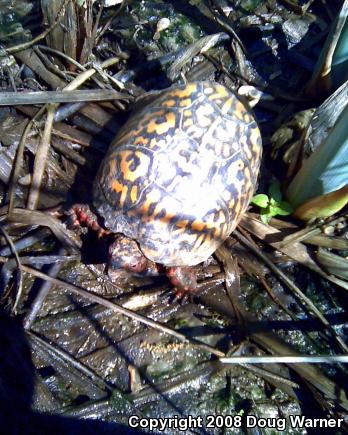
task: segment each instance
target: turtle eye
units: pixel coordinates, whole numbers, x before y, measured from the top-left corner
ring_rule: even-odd
[[[139,263],[132,263],[127,265],[127,267],[130,271],[137,272],[141,272],[143,268],[141,264],[141,263],[137,262]]]

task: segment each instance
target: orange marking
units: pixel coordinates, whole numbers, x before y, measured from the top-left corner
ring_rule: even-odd
[[[209,99],[214,100],[219,99],[223,99],[227,97],[230,97],[230,92],[223,86],[216,85],[215,88],[215,93],[209,96]]]
[[[160,135],[167,132],[169,129],[175,126],[175,122],[176,118],[174,113],[173,112],[169,112],[164,115],[166,119],[166,121],[159,124],[157,123],[155,119],[152,119],[149,123],[147,127],[147,130],[150,134],[155,132],[155,133]]]
[[[171,221],[170,220],[176,215],[170,213],[166,213],[166,215],[162,218],[159,220],[163,223],[167,223]]]
[[[123,186],[123,187],[120,199],[120,203],[121,207],[123,207],[125,202],[128,190],[128,187],[127,186]]]
[[[214,231],[213,235],[215,239],[216,239],[220,238],[221,234],[220,230],[218,229],[220,228],[215,228]]]
[[[184,128],[185,127],[189,127],[193,125],[193,119],[191,117],[187,117],[183,123]]]
[[[252,145],[252,150],[258,155],[259,155],[261,148],[260,133],[258,128],[252,128],[250,134],[250,141]]]
[[[221,239],[223,239],[229,235],[229,230],[226,224],[224,225],[222,225],[221,232]]]
[[[235,206],[235,202],[234,198],[230,198],[232,199],[228,202],[228,208],[229,210],[233,210]]]
[[[244,117],[246,110],[243,104],[239,101],[237,101],[236,104],[234,112],[235,116],[240,120],[244,120]]]
[[[192,84],[188,84],[184,89],[171,90],[173,91],[168,92],[168,96],[171,97],[171,96],[176,97],[183,98],[190,97],[192,93],[196,92],[197,90],[197,85],[193,83],[190,83]]]
[[[159,192],[155,190],[155,191],[148,192],[146,197],[143,202],[139,204],[139,209],[138,207],[137,212],[141,215],[149,214],[148,213],[149,209],[152,204],[157,204],[157,205],[154,209],[153,213],[151,215],[151,219],[148,220],[153,220],[157,211],[158,213],[158,204],[161,198],[160,194]]]
[[[246,195],[247,199],[251,198],[253,194],[254,188],[254,187],[251,182],[251,181],[247,183],[246,190]]]
[[[121,193],[120,200],[120,206],[123,207],[127,195],[128,189],[128,187],[120,183],[116,180],[113,180],[111,184],[111,189],[116,192],[119,193]]]
[[[221,108],[221,110],[224,114],[228,114],[230,111],[232,107],[234,102],[234,98],[232,97],[227,99]]]
[[[194,221],[191,225],[192,230],[199,231],[201,231],[206,228],[206,229],[210,229],[214,227],[214,223],[210,223],[206,222],[206,223],[198,221]]]
[[[157,261],[155,260],[158,259],[158,254],[160,253],[156,250],[151,249],[147,247],[142,247],[142,251],[144,252],[145,256],[153,261]]]
[[[163,109],[160,109],[160,110],[150,113],[152,112],[147,113],[145,118],[149,118],[149,119],[154,117],[158,117],[158,116],[160,117],[165,115],[166,113],[167,112]]]
[[[199,247],[204,243],[205,235],[206,234],[203,234],[199,235],[199,238],[198,236],[195,242],[194,247],[194,248],[198,248]]]
[[[175,226],[179,228],[186,228],[189,222],[188,220],[181,220],[177,222],[176,222]]]
[[[179,104],[181,106],[179,107],[183,107],[190,106],[192,104],[192,100],[189,98],[181,100]]]
[[[152,138],[154,139],[151,139],[149,146],[150,149],[154,149],[157,145],[157,143],[158,143],[156,138]]]
[[[166,100],[161,104],[165,107],[171,107],[175,106],[176,102],[174,99],[168,99],[170,100]]]
[[[157,204],[154,210],[154,211],[153,215],[155,219],[159,213],[160,213],[163,208],[163,207],[160,206],[162,205]]]
[[[248,160],[251,161],[253,156],[252,157],[252,153],[249,141],[249,137],[244,135],[241,136],[239,140],[240,145],[244,152]]]
[[[252,117],[250,116],[249,112],[246,111],[244,115],[244,120],[246,123],[250,123],[252,121]]]
[[[149,208],[151,205],[152,204],[148,197],[141,205],[141,207],[139,207],[138,212],[140,212],[140,214],[144,216],[145,215],[148,213]]]
[[[134,153],[137,158],[138,156],[138,164],[134,170],[131,170],[130,167],[134,162],[133,158],[128,158],[134,155],[132,151],[125,150],[120,152],[119,151],[120,163],[120,167],[122,174],[123,178],[128,181],[134,182],[137,178],[141,177],[145,177],[147,175],[150,164],[150,157],[140,151],[135,151]]]
[[[239,217],[241,213],[241,203],[240,198],[239,196],[237,202],[235,206],[236,219],[234,219],[238,222],[239,221]]]
[[[245,182],[249,182],[251,178],[251,174],[248,166],[246,166],[244,170],[245,176]]]
[[[131,200],[133,203],[136,202],[137,198],[138,190],[137,186],[133,185],[135,186],[132,186],[130,195],[131,199]]]
[[[138,136],[134,142],[135,145],[141,145],[146,146],[149,141],[148,139],[143,136]]]
[[[123,191],[124,185],[120,183],[116,180],[113,180],[111,184],[111,189],[115,192],[119,193]]]
[[[119,154],[120,162],[120,166],[121,172],[123,177],[126,178],[127,174],[128,170],[129,172],[129,167],[132,162],[132,160],[131,159],[127,161],[127,158],[133,155],[131,151],[121,151]]]

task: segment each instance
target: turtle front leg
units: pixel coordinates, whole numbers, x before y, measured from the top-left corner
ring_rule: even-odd
[[[98,232],[98,237],[102,237],[109,234],[110,232],[106,230],[100,225],[98,220],[98,216],[93,212],[88,204],[75,204],[70,208],[66,214],[69,216],[69,224],[73,227],[78,228],[79,226],[83,226],[94,231]]]
[[[189,267],[174,266],[166,268],[166,273],[169,279],[175,288],[175,293],[177,297],[181,299],[185,298],[191,294],[189,293],[195,293],[197,289],[196,275],[193,268]]]

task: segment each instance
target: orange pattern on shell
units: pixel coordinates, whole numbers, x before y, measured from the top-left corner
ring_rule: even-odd
[[[137,241],[145,256],[154,261],[169,266],[190,266],[203,261],[216,250],[234,229],[249,203],[256,185],[262,150],[260,132],[251,112],[239,97],[222,85],[208,82],[197,82],[170,88],[162,92],[150,103],[131,116],[114,141],[101,166],[95,184],[95,204],[107,227],[114,232],[120,232]]]

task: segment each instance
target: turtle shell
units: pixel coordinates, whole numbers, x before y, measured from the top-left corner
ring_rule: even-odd
[[[170,88],[160,94],[150,103],[131,116],[112,144],[100,167],[95,183],[94,194],[95,206],[105,221],[105,226],[115,233],[121,233],[137,241],[144,255],[151,260],[167,266],[188,266],[197,264],[205,260],[215,251],[234,229],[248,205],[254,191],[260,164],[262,150],[260,132],[252,114],[236,95],[221,85],[209,82],[195,82]]]

